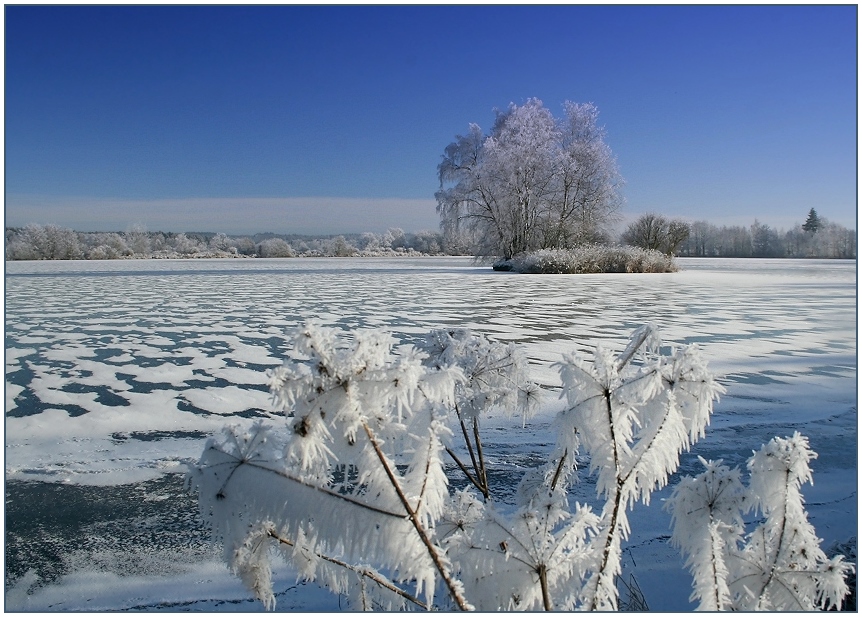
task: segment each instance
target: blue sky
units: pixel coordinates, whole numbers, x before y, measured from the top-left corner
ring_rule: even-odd
[[[473,121],[488,130],[496,109],[537,96],[557,115],[565,100],[595,103],[625,180],[626,216],[652,211],[686,219],[748,225],[756,219],[782,229],[803,222],[810,207],[828,219],[855,228],[857,173],[857,6],[310,6],[5,6],[5,225],[56,224],[80,230],[122,230],[138,222],[151,230],[306,233],[436,229],[436,167],[446,146]]]

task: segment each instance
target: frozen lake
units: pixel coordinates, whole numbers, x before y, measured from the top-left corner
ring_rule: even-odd
[[[857,473],[856,262],[850,261],[679,259],[682,271],[674,274],[522,275],[495,272],[462,258],[331,259],[59,262],[6,262],[6,584],[32,569],[42,585],[28,599],[30,609],[75,610],[138,608],[177,610],[259,610],[238,582],[225,571],[198,520],[195,498],[183,491],[184,464],[198,459],[206,437],[227,422],[245,423],[272,416],[265,370],[282,363],[285,330],[309,318],[344,328],[384,327],[406,343],[439,326],[471,327],[497,340],[523,344],[547,396],[541,411],[522,431],[519,420],[494,420],[486,425],[491,459],[501,472],[519,474],[553,447],[549,423],[561,404],[555,396],[560,378],[550,366],[570,350],[589,352],[599,341],[620,350],[633,329],[646,322],[657,324],[666,343],[698,343],[728,392],[718,404],[707,436],[684,458],[683,471],[696,472],[696,454],[740,464],[769,437],[803,432],[821,456],[813,462],[815,485],[804,488],[812,520],[825,545],[857,535]],[[635,511],[626,567],[636,574],[652,609],[686,610],[688,589],[677,598],[649,592],[670,573],[688,585],[679,557],[667,544],[669,518],[658,500],[641,515]],[[278,609],[338,609],[337,599],[284,575]],[[578,500],[591,499],[589,482],[576,489]],[[24,605],[12,593],[6,608]]]

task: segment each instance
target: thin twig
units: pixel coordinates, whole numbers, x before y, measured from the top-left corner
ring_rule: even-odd
[[[772,557],[767,580],[762,585],[758,597],[759,598],[755,610],[763,610],[760,608],[765,592],[775,577],[777,567],[780,555],[785,546],[787,523],[787,495],[789,491],[790,479],[790,471],[788,468],[785,472],[783,497],[782,504],[783,508],[782,519],[776,550]]]
[[[368,510],[391,517],[402,519],[404,518],[404,514],[389,511],[352,498],[348,496],[302,480],[284,472],[262,465],[248,461],[244,461],[237,460],[236,467],[231,474],[243,465],[269,472],[302,486]],[[225,483],[221,491],[228,485]]]
[[[637,337],[631,341],[626,349],[620,356],[617,363],[617,370],[621,370],[632,358],[637,351],[644,343],[652,332],[652,328],[644,327],[637,333]]]
[[[478,427],[478,418],[474,417],[473,420],[473,431],[478,455],[479,467],[476,474],[480,477],[480,481],[484,487],[483,493],[486,499],[490,497],[490,492],[487,477],[487,472],[484,459]]]
[[[456,414],[459,419],[459,421],[467,448],[470,455],[472,464],[477,477],[479,476],[479,469],[473,447],[459,407],[456,402],[455,407]]]
[[[451,449],[447,447],[446,450],[473,485],[479,490],[482,491],[482,486],[478,482],[471,474],[464,464],[460,460],[457,456]]]
[[[418,535],[425,546],[434,564],[444,581],[459,609],[464,611],[471,610],[471,606],[461,594],[447,569],[440,559],[436,547],[431,541],[416,513],[411,506],[377,441],[371,429],[364,420],[362,426],[381,464]]]
[[[612,412],[612,405],[610,392],[606,389],[604,395],[606,403],[607,418],[609,426],[610,438],[613,447],[614,471],[616,479],[610,523],[608,529],[608,534],[603,551],[600,567],[595,574],[596,589],[588,605],[588,610],[592,611],[597,610],[596,602],[598,593],[598,587],[607,576],[607,569],[609,565],[610,554],[617,528],[620,511],[623,485],[620,476],[620,462],[614,422]]]
[[[425,470],[424,470],[422,487],[419,494],[419,498],[417,502],[416,509],[417,512],[421,510],[422,502],[425,496],[425,492],[428,486],[428,481],[430,474],[430,469],[432,458],[430,455],[426,458]],[[427,445],[430,453],[434,446],[435,440],[430,438]]]
[[[567,456],[568,451],[566,447],[562,456],[561,457],[552,480],[551,491],[555,490],[558,480],[562,470],[563,464]]]
[[[401,589],[377,573],[361,568],[324,554],[315,551],[316,556],[322,559],[351,571],[362,577],[368,578],[381,586],[427,610],[430,607],[414,596]],[[268,535],[279,542],[288,546],[294,547],[295,543],[288,539],[280,536],[271,530],[268,530]]]

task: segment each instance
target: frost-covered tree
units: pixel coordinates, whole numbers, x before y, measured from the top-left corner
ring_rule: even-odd
[[[759,222],[756,219],[751,228],[752,255],[755,257],[779,257],[783,256],[778,236],[775,230],[768,225]]]
[[[435,255],[442,252],[441,236],[439,232],[426,230],[414,233],[411,243],[411,247],[415,250],[419,252],[431,255]]]
[[[381,239],[377,234],[370,232],[366,232],[361,234],[357,244],[357,248],[362,251],[373,252],[379,252],[382,248],[381,243]]]
[[[230,252],[232,247],[231,240],[222,232],[217,233],[209,239],[208,244],[209,249],[218,252]]]
[[[536,100],[532,100],[520,107],[513,105],[504,113],[499,113],[490,135],[483,144],[485,175],[492,192],[491,210],[479,216],[492,215],[494,224],[492,228],[498,236],[502,255],[509,257],[539,247],[542,214],[549,210],[553,192],[555,146],[561,140],[552,114]]]
[[[179,233],[172,237],[170,241],[170,244],[174,250],[181,254],[188,255],[202,251],[205,247],[198,241],[188,236],[184,233]]]
[[[678,253],[681,246],[688,238],[691,233],[691,225],[685,221],[677,219],[673,219],[669,221],[667,229],[666,242],[663,252],[669,255],[674,255]]]
[[[270,238],[264,240],[257,245],[257,254],[263,258],[281,258],[294,257],[295,253],[290,244],[281,238]]]
[[[190,476],[200,495],[200,509],[224,544],[226,561],[268,608],[274,608],[270,560],[277,552],[304,577],[347,597],[356,608],[400,609],[409,607],[493,610],[615,609],[619,605],[615,581],[620,572],[621,547],[629,532],[628,512],[636,502],[648,503],[653,491],[664,486],[678,465],[680,453],[703,435],[713,403],[723,388],[714,381],[696,347],[662,347],[654,328],[639,328],[621,354],[599,347],[591,360],[568,354],[558,366],[567,403],[556,419],[557,442],[544,464],[527,472],[518,484],[514,507],[499,507],[479,439],[482,419],[496,409],[529,414],[538,392],[529,379],[526,361],[517,347],[491,342],[466,330],[436,330],[419,347],[396,346],[386,332],[356,332],[351,338],[309,322],[292,333],[293,350],[283,366],[270,373],[270,387],[287,420],[282,428],[259,423],[247,429],[228,427],[209,443]],[[568,487],[575,479],[577,455],[588,455],[602,507],[598,510],[569,501]],[[760,509],[772,518],[780,503],[799,505],[792,480],[784,497],[771,495],[761,487]],[[462,490],[452,490],[444,462],[448,456],[471,482]],[[722,510],[713,535],[739,528],[739,516]],[[753,546],[772,547],[778,540],[771,522]],[[738,593],[733,581],[717,591],[716,607]],[[756,560],[752,580],[760,580],[776,559]],[[814,541],[806,535],[805,550],[814,555]],[[840,597],[837,584],[822,597]],[[675,519],[689,516],[677,508]]]
[[[560,162],[556,188],[557,195],[552,203],[547,219],[543,248],[566,248],[588,243],[605,243],[609,233],[609,225],[617,220],[617,213],[623,203],[621,191],[623,181],[610,148],[606,142],[606,130],[598,124],[598,110],[593,104],[578,104],[568,101],[564,104],[565,116],[560,122],[561,147],[557,154]]]
[[[750,257],[836,258],[845,259],[855,258],[857,243],[856,231],[829,221],[824,217],[818,216],[818,228],[816,233],[804,230],[804,225],[797,225],[788,231],[775,230],[756,221],[754,225],[749,228],[739,226],[729,227],[719,227],[704,221],[699,221],[692,224],[692,232],[688,239],[682,244],[680,254],[686,256]]]
[[[124,234],[126,244],[133,254],[141,256],[149,256],[151,249],[151,239],[144,225],[139,222],[130,226]]]
[[[38,244],[40,237],[44,232],[41,226],[29,225],[27,227],[7,234],[7,240],[5,250],[6,259],[13,260],[32,260],[45,259],[42,255]]]
[[[696,477],[686,477],[678,484],[666,506],[671,511],[674,525],[672,543],[681,548],[694,578],[694,590],[691,599],[700,601],[700,610],[777,611],[824,610],[837,607],[848,592],[845,577],[854,570],[840,555],[828,559],[820,546],[820,541],[807,518],[800,489],[803,483],[813,481],[809,461],[817,456],[809,447],[807,439],[797,432],[790,438],[775,438],[752,455],[748,462],[750,478],[748,487],[742,484],[740,471],[723,465],[721,461],[701,461],[707,470]],[[753,509],[763,517],[746,536],[743,514]]]
[[[713,255],[715,252],[715,244],[716,226],[711,224],[706,221],[696,221],[690,225],[690,233],[687,239],[683,243],[681,249],[681,253],[687,256],[696,256],[700,257]]]
[[[629,224],[621,237],[622,241],[626,244],[649,250],[660,250],[664,243],[664,238],[667,221],[663,216],[652,213],[648,213],[641,216],[636,220]]]
[[[485,170],[483,148],[485,137],[478,124],[470,123],[467,135],[457,135],[455,140],[445,148],[442,162],[438,166],[438,175],[441,187],[435,195],[438,203],[437,210],[441,218],[441,229],[447,248],[463,248],[481,254],[495,254],[494,247],[505,242],[505,237],[498,231],[497,212],[491,179]],[[448,182],[452,185],[444,188]]]
[[[400,228],[389,228],[383,236],[382,245],[395,249],[407,247],[408,241],[404,230]]]
[[[522,106],[513,105],[499,113],[487,137],[478,125],[471,123],[468,133],[446,147],[438,172],[441,188],[436,194],[443,232],[447,245],[455,246],[466,241],[474,254],[502,256],[507,259],[526,251],[545,248],[565,248],[604,238],[608,227],[622,203],[620,189],[622,182],[614,159],[604,139],[604,130],[597,125],[597,109],[591,105],[565,104],[565,116],[558,121],[538,99],[530,99]]]
[[[338,257],[349,257],[355,255],[357,251],[355,247],[351,245],[343,235],[341,235],[328,239],[322,243],[322,250],[324,255]]]
[[[228,239],[231,246],[235,247],[239,254],[249,256],[257,254],[257,246],[253,240],[247,236],[242,236],[240,237],[232,237]]]
[[[54,225],[46,225],[30,224],[20,230],[6,248],[6,254],[8,259],[31,260],[56,260],[79,259],[84,256],[78,235],[75,231]]]
[[[810,239],[807,248],[809,255],[830,258],[856,258],[857,238],[856,231],[842,226],[827,220],[821,216],[819,230],[815,234],[804,233]]]
[[[115,232],[109,232],[105,233],[98,233],[88,234],[88,240],[91,248],[87,249],[87,259],[116,259],[132,255],[132,250],[126,243],[124,237]]]

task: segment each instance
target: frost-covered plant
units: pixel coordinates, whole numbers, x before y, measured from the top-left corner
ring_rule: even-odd
[[[224,544],[226,561],[268,609],[275,606],[270,560],[276,552],[291,564],[299,576],[345,596],[355,608],[394,610],[409,608],[504,610],[617,609],[616,577],[620,574],[621,545],[629,533],[628,511],[637,501],[648,503],[652,491],[665,485],[678,465],[680,452],[702,436],[714,403],[721,391],[695,346],[661,351],[657,333],[651,326],[638,329],[621,355],[599,346],[592,363],[570,354],[558,365],[568,406],[556,416],[558,441],[544,464],[523,474],[512,505],[495,501],[480,443],[481,419],[494,409],[529,414],[539,392],[530,380],[524,354],[514,346],[495,343],[463,329],[433,331],[420,347],[395,347],[391,336],[382,332],[355,332],[351,338],[308,322],[293,332],[294,352],[270,377],[271,391],[288,420],[282,429],[258,423],[246,431],[234,425],[209,441],[190,477],[200,494],[200,509]],[[773,520],[780,503],[802,505],[789,496],[800,482],[789,481],[783,495],[764,494],[757,506],[768,516],[763,532],[749,541],[751,573],[716,590],[714,607],[728,607],[757,581],[770,597],[780,597],[772,582],[790,580],[784,574],[761,578],[770,566],[786,567],[762,548],[781,544]],[[728,568],[729,547],[737,545],[742,524],[739,514],[718,504],[714,525],[701,532],[696,523],[685,537],[714,544],[712,570],[698,558],[697,576],[719,579]],[[569,501],[568,490],[576,475],[576,454],[587,453],[603,506],[600,511]],[[472,483],[462,490],[450,490],[444,462],[447,451]],[[460,438],[471,456],[471,469],[453,453]],[[733,491],[742,491],[737,476],[714,465],[714,476],[737,478]],[[806,535],[804,549],[814,556],[817,543]],[[836,584],[822,593],[830,599],[842,590]]]
[[[465,378],[455,384],[454,410],[464,442],[471,460],[472,473],[450,447],[447,451],[474,486],[480,490],[486,499],[490,497],[486,466],[479,429],[480,418],[496,408],[510,414],[520,412],[524,422],[533,413],[538,402],[538,386],[531,381],[524,351],[513,344],[497,343],[463,328],[433,330],[419,347],[429,355],[424,361],[427,366],[439,369],[450,367],[459,368]]]
[[[605,500],[597,539],[597,559],[579,599],[587,609],[616,609],[617,596],[614,580],[620,573],[621,543],[629,533],[627,511],[637,500],[648,504],[651,492],[664,486],[678,465],[680,453],[703,435],[714,401],[723,390],[709,373],[696,345],[674,350],[670,355],[658,354],[660,343],[655,329],[644,327],[635,332],[627,349],[618,358],[600,346],[596,351],[594,362],[589,364],[574,356],[567,356],[560,369],[569,406],[559,417],[562,454],[576,452],[581,444],[590,457],[590,471],[597,473],[597,491]]]
[[[591,244],[567,249],[545,249],[524,253],[507,262],[511,270],[523,273],[564,274],[617,273],[652,273],[673,272],[677,270],[673,257],[656,250],[651,250],[630,246],[610,246]]]
[[[701,610],[769,610],[792,611],[836,608],[849,591],[844,578],[854,569],[839,555],[827,559],[813,527],[808,521],[800,488],[803,483],[813,481],[809,461],[816,457],[805,437],[796,432],[791,438],[774,438],[751,456],[748,463],[750,477],[748,487],[742,484],[739,470],[722,465],[722,461],[701,461],[706,470],[696,477],[686,477],[680,482],[666,506],[672,512],[673,526],[672,543],[686,555],[686,564],[695,579],[691,600],[699,599]],[[762,514],[762,519],[746,537],[743,514],[752,510]]]
[[[415,586],[415,596],[424,595],[430,605],[436,584],[441,578],[458,605],[467,609],[458,581],[453,578],[447,555],[434,544],[431,531],[444,510],[448,490],[442,464],[443,440],[449,436],[443,403],[451,403],[458,370],[428,370],[412,349],[394,357],[389,334],[359,331],[351,342],[340,339],[335,331],[307,324],[293,333],[297,359],[289,360],[270,374],[270,386],[276,402],[288,412],[288,431],[278,432],[258,423],[249,432],[233,426],[209,442],[192,477],[200,491],[200,507],[223,540],[227,561],[270,609],[275,602],[269,583],[269,545],[281,547],[283,553],[309,581],[318,578],[338,592],[355,585],[384,589],[409,581]],[[406,596],[392,593],[384,608],[401,608]],[[332,567],[340,561],[354,566],[334,575]],[[361,565],[369,562],[387,571],[388,577]]]

